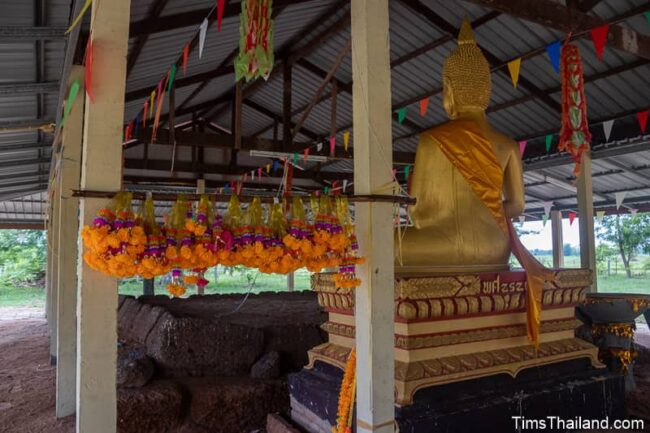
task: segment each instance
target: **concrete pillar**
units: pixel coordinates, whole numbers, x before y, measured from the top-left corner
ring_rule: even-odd
[[[292,292],[295,290],[295,274],[296,273],[292,272],[288,274],[287,275],[287,291]]]
[[[588,268],[592,270],[594,277],[591,291],[597,291],[597,285],[594,224],[593,198],[592,177],[592,166],[590,153],[586,152],[583,156],[582,160],[581,171],[577,184],[577,193],[579,224],[581,268]]]
[[[563,242],[562,216],[561,211],[557,210],[553,210],[550,215],[551,217],[552,242],[553,262],[553,268],[562,268],[564,265]]]
[[[91,32],[94,48],[93,80],[94,102],[85,105],[81,188],[85,190],[114,191],[121,189],[122,143],[126,66],[130,13],[130,0],[113,0],[92,3]],[[115,433],[117,420],[116,407],[117,310],[118,293],[117,279],[92,270],[83,262],[81,249],[78,264],[79,288],[77,302],[77,411],[76,422],[76,433]],[[98,211],[102,208],[110,205],[110,199],[81,199],[80,213],[83,224],[91,224]]]
[[[57,313],[58,309],[59,257],[59,236],[60,204],[61,200],[60,193],[60,171],[52,183],[53,193],[51,196],[52,208],[50,228],[51,232],[51,246],[50,250],[51,260],[51,272],[49,282],[49,286],[50,294],[49,298],[48,319],[48,325],[50,340],[50,364],[55,366],[57,353]],[[62,156],[58,156],[54,159],[58,162]]]
[[[73,65],[68,82],[71,83],[78,79],[80,86],[80,91],[62,130],[62,161],[60,165],[60,198],[58,243],[59,247],[58,261],[57,346],[56,398],[56,417],[64,417],[75,413],[76,403],[76,320],[77,275],[79,216],[79,199],[72,196],[73,190],[79,189],[84,105],[84,66]]]
[[[361,256],[365,257],[365,263],[357,267],[362,283],[356,290],[355,324],[356,328],[357,372],[357,432],[376,432],[385,433],[394,431],[394,271],[392,215],[393,204],[387,203],[357,203],[354,208]],[[352,38],[354,182],[356,194],[389,194],[392,177],[391,96],[389,54],[389,15],[388,0],[351,0],[351,34]]]

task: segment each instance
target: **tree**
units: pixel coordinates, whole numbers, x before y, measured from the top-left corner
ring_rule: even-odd
[[[45,235],[45,231],[41,230],[0,230],[0,279],[10,282],[14,284],[35,282],[44,277],[45,273],[46,251],[47,251]]]
[[[628,215],[620,215],[608,216],[603,219],[603,222],[597,231],[598,238],[608,243],[618,250],[621,258],[628,278],[632,278],[630,263],[638,251],[642,250],[646,252],[650,252],[650,214],[638,214],[634,216]]]
[[[566,242],[563,246],[563,253],[564,257],[568,257],[574,255],[574,250],[571,244],[567,243]]]

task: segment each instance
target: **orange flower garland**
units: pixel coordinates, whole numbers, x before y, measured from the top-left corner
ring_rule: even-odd
[[[356,390],[356,352],[353,348],[349,355],[343,377],[339,394],[338,402],[337,423],[332,429],[332,433],[350,433],[352,423],[354,408],[354,402]]]

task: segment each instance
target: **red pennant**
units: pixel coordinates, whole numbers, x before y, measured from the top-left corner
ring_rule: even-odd
[[[340,192],[339,191],[337,188],[338,183],[335,179],[335,181],[333,181],[331,187],[332,195],[336,195]]]
[[[637,117],[639,124],[642,133],[645,133],[647,125],[649,110],[644,110],[646,111],[639,112],[637,113]]]
[[[575,212],[569,212],[568,214],[570,225],[572,225],[577,215],[577,213]]]
[[[420,114],[421,116],[425,116],[428,109],[429,101],[429,97],[422,99],[419,102],[420,110]]]
[[[604,49],[607,39],[609,28],[609,24],[604,24],[604,25],[594,28],[590,31],[591,36],[597,55],[598,59],[601,60],[603,55]]]
[[[225,7],[225,0],[217,0],[217,30],[220,31],[221,29],[222,20]]]
[[[88,97],[91,103],[94,102],[94,96],[92,86],[92,74],[93,54],[92,33],[88,38],[85,54],[84,62],[85,66],[85,90]]]
[[[183,50],[182,65],[184,77],[186,76],[187,64],[188,64],[189,48],[189,43],[184,46]]]
[[[307,162],[309,154],[309,148],[305,148],[304,151],[304,161]]]

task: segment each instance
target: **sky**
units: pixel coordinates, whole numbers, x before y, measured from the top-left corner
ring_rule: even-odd
[[[552,243],[551,222],[549,220],[544,227],[542,221],[536,221],[524,222],[523,227],[526,230],[533,230],[540,233],[523,236],[521,238],[523,244],[530,250],[536,249],[547,250],[552,250]],[[579,236],[579,222],[577,217],[571,225],[569,219],[562,219],[563,239],[563,244],[568,243],[579,248],[580,243]],[[598,221],[594,223],[598,226]]]

